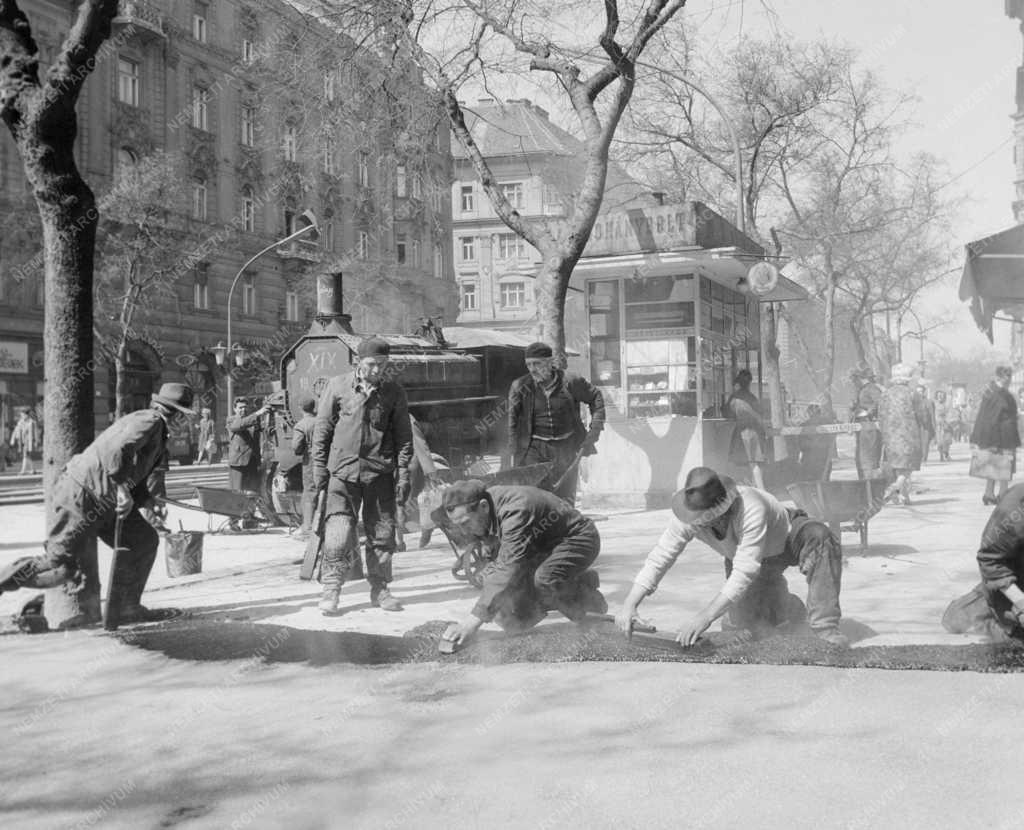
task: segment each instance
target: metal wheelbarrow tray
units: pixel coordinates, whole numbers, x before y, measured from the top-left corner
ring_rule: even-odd
[[[868,548],[868,522],[883,506],[887,480],[882,477],[862,480],[816,481],[798,482],[788,485],[787,489],[796,506],[804,511],[811,517],[828,523],[831,529],[838,537],[843,530],[859,532],[862,550]]]
[[[262,498],[255,491],[244,491],[240,492],[226,489],[201,487],[195,487],[198,508],[209,515],[208,533],[217,533],[226,531],[233,522],[241,521],[245,529],[245,524],[256,523],[256,528],[264,532],[269,525],[268,515],[263,508]],[[215,531],[212,526],[214,514],[228,517]]]

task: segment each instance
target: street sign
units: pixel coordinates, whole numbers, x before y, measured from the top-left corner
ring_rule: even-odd
[[[756,294],[763,295],[770,293],[777,286],[779,277],[778,269],[773,264],[766,262],[757,262],[748,270],[747,279],[751,291]]]

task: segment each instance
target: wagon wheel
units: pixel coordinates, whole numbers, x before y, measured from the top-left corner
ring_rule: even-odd
[[[482,549],[480,543],[475,543],[461,554],[456,550],[457,559],[451,570],[452,575],[457,579],[468,582],[476,588],[483,588],[483,571],[489,561],[482,555]]]

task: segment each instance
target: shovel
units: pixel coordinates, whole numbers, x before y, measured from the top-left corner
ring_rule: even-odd
[[[121,547],[122,523],[122,517],[115,518],[114,543],[107,588],[107,597],[103,612],[103,629],[110,631],[117,630],[119,626],[121,607],[121,598],[119,590],[115,591],[115,583],[119,557],[122,552],[127,552],[127,548]]]

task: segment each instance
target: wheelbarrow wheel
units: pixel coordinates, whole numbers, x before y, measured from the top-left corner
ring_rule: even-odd
[[[451,569],[452,576],[457,579],[468,582],[477,589],[483,588],[483,572],[489,561],[482,556],[481,544],[477,543],[473,545],[461,555],[457,557],[456,562]]]

